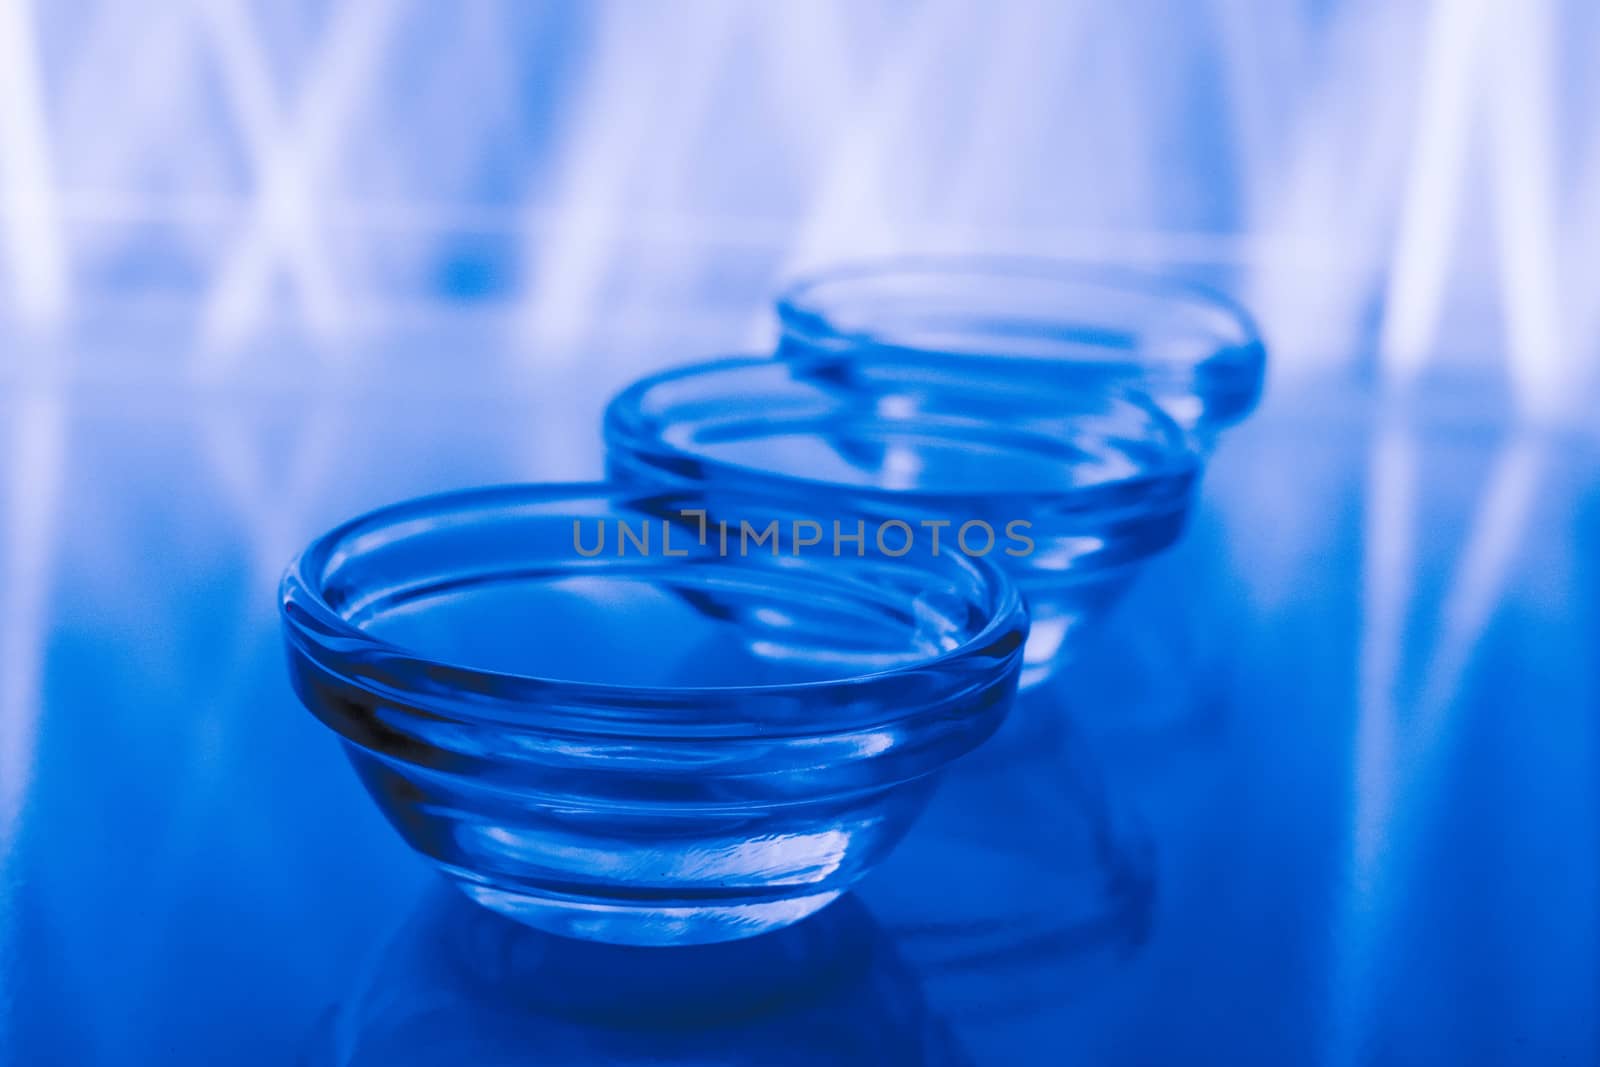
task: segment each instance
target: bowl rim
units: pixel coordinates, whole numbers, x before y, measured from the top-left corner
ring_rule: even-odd
[[[1126,510],[1151,497],[1186,491],[1200,471],[1204,458],[1195,438],[1151,398],[1135,386],[1096,379],[1092,389],[1114,403],[1130,406],[1160,432],[1162,462],[1107,481],[1065,488],[989,490],[895,489],[865,484],[851,484],[713,458],[666,440],[662,418],[645,414],[644,399],[653,390],[682,381],[750,371],[796,375],[813,368],[823,372],[837,367],[837,360],[826,356],[780,359],[758,356],[736,356],[703,360],[671,367],[635,380],[612,397],[602,417],[602,429],[608,452],[632,458],[645,454],[679,469],[690,466],[707,472],[706,484],[752,484],[761,493],[791,495],[825,492],[844,493],[872,508],[909,505],[930,510],[955,511],[974,501],[1032,509],[1069,505],[1073,513]],[[750,396],[729,391],[729,401],[754,404]],[[906,423],[927,430],[927,420],[908,418]],[[974,417],[975,425],[990,420]]]
[[[1259,364],[1264,369],[1265,346],[1257,323],[1243,304],[1216,288],[1154,268],[1063,257],[950,254],[916,254],[858,259],[799,273],[784,284],[775,301],[782,335],[816,347],[872,345],[879,348],[922,354],[939,354],[945,350],[894,339],[893,332],[868,328],[845,330],[837,326],[822,294],[833,285],[898,277],[963,278],[986,280],[1022,279],[1172,300],[1223,318],[1236,336],[1225,337],[1221,329],[1210,330],[1218,344],[1201,358],[1176,362],[1177,366],[1197,367],[1226,353],[1238,353],[1232,362]],[[981,353],[960,352],[970,357]]]
[[[290,654],[303,656],[344,683],[433,716],[463,724],[491,725],[518,733],[580,735],[594,731],[610,737],[653,739],[677,737],[775,740],[785,736],[815,738],[851,734],[946,710],[951,701],[1017,677],[1029,624],[1022,596],[1004,569],[986,559],[951,553],[939,554],[940,567],[965,570],[973,588],[988,595],[985,624],[953,648],[888,669],[836,678],[752,685],[694,686],[616,684],[492,670],[435,658],[375,636],[347,620],[322,594],[335,555],[359,536],[443,518],[490,513],[495,506],[545,506],[565,500],[640,501],[705,496],[700,488],[587,481],[504,484],[446,491],[395,502],[352,517],[315,538],[290,562],[279,584],[278,608]],[[835,720],[828,728],[788,732],[754,721],[704,723],[708,704],[737,709],[743,702],[809,700],[897,706],[896,696],[913,678],[931,682],[909,709],[875,718]],[[716,500],[736,499],[795,512],[795,501],[716,489]],[[781,557],[786,567],[799,567],[804,557]],[[679,720],[665,714],[675,709],[692,713]],[[403,671],[409,684],[396,685],[391,678]]]

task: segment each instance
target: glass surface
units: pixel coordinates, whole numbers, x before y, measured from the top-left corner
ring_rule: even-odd
[[[604,420],[611,475],[641,484],[727,485],[789,495],[832,537],[837,522],[853,531],[858,516],[869,516],[866,539],[917,554],[974,554],[1003,562],[1025,593],[1032,620],[1023,685],[1038,685],[1056,666],[1072,632],[1105,613],[1146,559],[1170,546],[1182,531],[1198,476],[1199,458],[1178,426],[1144,399],[1091,376],[1028,389],[1025,398],[945,390],[941,380],[907,370],[867,391],[827,361],[738,359],[697,364],[644,379],[617,396]]]
[[[638,944],[692,943],[747,936],[801,919],[834,900],[893,847],[923,806],[939,770],[993,733],[1012,702],[1027,625],[1018,595],[999,570],[961,555],[816,557],[722,552],[715,538],[698,539],[698,522],[789,522],[791,512],[760,497],[572,485],[478,490],[396,505],[339,527],[307,548],[284,579],[282,607],[293,681],[303,702],[344,739],[352,763],[394,827],[479,902],[527,923],[571,936]]]
[[[541,1064],[782,1064],[859,1063],[954,1065],[973,1062],[943,1017],[930,1009],[916,972],[899,956],[894,939],[859,900],[852,896],[800,923],[761,937],[716,944],[665,949],[578,942],[534,931],[435,890],[427,895],[367,963],[343,1002],[325,1017],[305,1044],[304,1067],[356,1067],[360,1065],[470,1064],[474,1067],[511,1067],[535,1060]]]
[[[1204,442],[1254,409],[1262,388],[1266,352],[1247,313],[1222,295],[1159,275],[1073,262],[959,256],[898,259],[858,263],[827,270],[792,284],[779,299],[780,356],[831,357],[852,361],[858,382],[891,381],[905,368],[923,377],[939,375],[946,387],[969,393],[1007,389],[1025,395],[1033,389],[1057,387],[1064,375],[1132,384],[1150,393],[1165,410]]]
[[[1047,691],[1080,721],[1114,721],[1139,699],[1186,727],[1090,752],[1087,770],[1131,798],[1146,902],[1142,927],[1039,938],[1013,915],[1047,916],[1083,886],[1000,873],[998,831],[1065,851],[1084,826],[1078,787],[1032,774],[988,775],[989,742],[954,763],[907,839],[816,922],[860,899],[878,933],[859,940],[892,957],[866,986],[814,979],[816,1014],[796,998],[751,1014],[735,1040],[711,1019],[721,994],[684,979],[678,1045],[736,1061],[780,1062],[791,1046],[869,1065],[936,1047],[909,1034],[943,1031],[971,1064],[1413,1062],[1596,1063],[1600,988],[1600,741],[1593,709],[1600,706],[1600,449],[1592,434],[1536,431],[1503,423],[1503,390],[1460,394],[1444,413],[1322,383],[1299,393],[1279,386],[1208,464],[1204,495],[1181,542],[1149,566]],[[386,1065],[466,1067],[476,1040],[568,1025],[608,1049],[649,1045],[661,1012],[618,970],[618,1010],[573,1022],[552,996],[611,965],[564,956],[542,995],[493,998],[463,977],[456,956],[525,973],[536,931],[473,940],[407,919],[434,876],[388,827],[317,719],[301,711],[287,680],[272,587],[288,555],[347,516],[389,501],[466,485],[599,474],[603,460],[595,424],[611,382],[667,356],[654,336],[601,371],[583,362],[569,389],[504,381],[406,396],[299,374],[282,395],[119,388],[0,392],[6,576],[0,674],[9,694],[0,794],[15,801],[0,858],[0,1063],[22,1065],[295,1064],[323,1013],[396,1021]],[[1178,608],[1205,624],[1217,654],[1174,660],[1148,638],[1159,615]],[[953,915],[986,898],[1007,941],[1008,950],[961,956]],[[753,965],[735,984],[764,990],[789,968]],[[99,365],[132,366],[127,331]]]

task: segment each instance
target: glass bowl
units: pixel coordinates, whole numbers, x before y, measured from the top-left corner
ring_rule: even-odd
[[[1067,262],[959,257],[894,259],[848,265],[798,280],[781,295],[777,307],[782,331],[778,355],[868,359],[859,376],[867,380],[907,363],[934,364],[950,386],[983,392],[1006,386],[1022,391],[1050,383],[1069,364],[1080,381],[1088,374],[1137,385],[1207,447],[1218,430],[1242,420],[1255,406],[1262,389],[1266,352],[1249,314],[1224,296],[1179,280],[1135,270]]]
[[[796,521],[783,505],[745,494],[590,485],[481,489],[402,503],[348,522],[313,542],[287,571],[280,595],[291,677],[299,698],[342,739],[361,780],[400,834],[479,903],[537,928],[579,938],[630,944],[686,944],[731,939],[781,927],[828,905],[893,847],[924,805],[939,770],[993,733],[1013,702],[1028,622],[1016,590],[995,566],[961,556],[829,555],[726,551],[702,529]]]
[[[604,416],[608,466],[613,479],[640,484],[710,486],[786,496],[810,516],[826,538],[858,533],[868,547],[933,558],[950,554],[995,559],[1007,567],[1024,593],[1032,620],[1022,684],[1034,686],[1051,674],[1072,631],[1110,607],[1145,559],[1171,545],[1183,529],[1201,466],[1185,431],[1142,395],[1069,370],[1020,391],[949,390],[936,368],[925,376],[909,363],[864,390],[852,376],[853,365],[832,360],[739,358],[697,364],[644,378],[615,397]],[[848,539],[828,547],[853,553],[857,543]]]

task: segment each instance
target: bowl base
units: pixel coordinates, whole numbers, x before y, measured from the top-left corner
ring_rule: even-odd
[[[844,894],[842,888],[774,900],[769,898],[683,905],[628,903],[542,894],[490,884],[469,872],[441,865],[451,881],[470,899],[496,913],[537,930],[579,940],[638,946],[678,946],[721,942],[750,937],[780,929],[813,915]]]

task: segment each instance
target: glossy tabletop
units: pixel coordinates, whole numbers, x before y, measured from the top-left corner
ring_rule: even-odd
[[[1185,541],[1151,569],[1046,697],[1071,739],[1047,745],[1057,781],[1046,788],[969,788],[930,813],[894,862],[809,924],[723,952],[643,957],[522,934],[450,898],[382,821],[329,736],[288,692],[273,597],[281,567],[303,542],[345,516],[402,496],[485,482],[594,476],[602,469],[597,417],[608,392],[669,352],[537,375],[464,378],[445,362],[399,353],[390,369],[289,362],[260,384],[169,384],[102,338],[70,381],[18,375],[0,397],[0,1064],[122,1064],[626,1062],[1287,1063],[1593,1063],[1600,1054],[1600,666],[1600,445],[1580,432],[1517,425],[1490,394],[1401,404],[1346,383],[1270,390],[1261,412],[1222,442]],[[1056,909],[1062,884],[1015,876],[936,841],[1039,838],[1083,816],[1086,794],[1128,867],[1133,903],[1105,928],[1078,923],[1035,937],[1028,925],[952,962],[928,924],[978,898],[1034,915]]]

